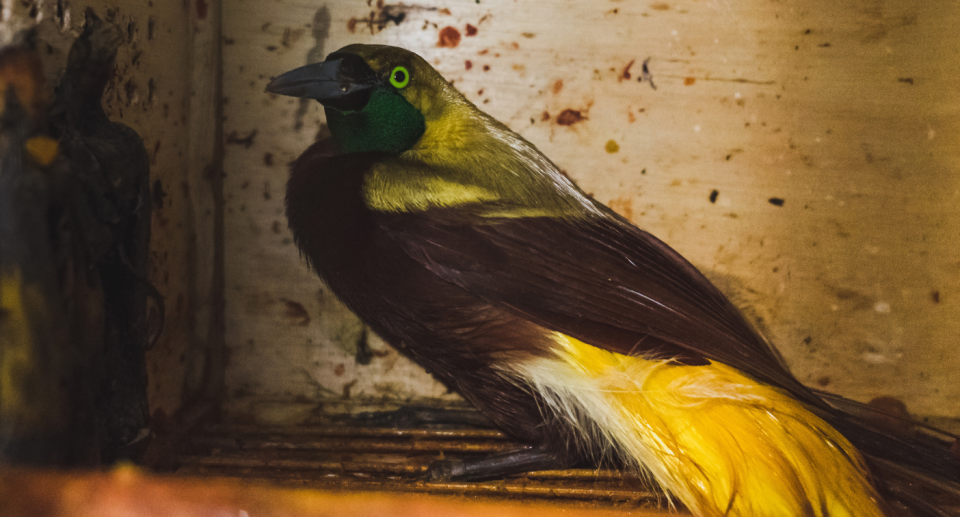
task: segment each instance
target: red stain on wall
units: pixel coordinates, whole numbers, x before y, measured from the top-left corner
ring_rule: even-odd
[[[565,109],[557,116],[556,120],[557,124],[565,126],[570,126],[585,119],[580,110]]]
[[[460,32],[455,28],[451,26],[447,26],[440,30],[438,43],[437,44],[438,47],[454,48],[459,45],[461,38]]]
[[[630,69],[635,62],[635,60],[630,60],[622,71],[621,75],[618,79],[618,81],[628,80],[632,78],[631,77]]]

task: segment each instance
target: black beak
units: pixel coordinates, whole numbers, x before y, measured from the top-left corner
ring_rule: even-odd
[[[267,92],[290,96],[315,99],[325,106],[342,111],[359,111],[366,105],[372,92],[379,84],[376,74],[361,57],[351,54],[334,54],[329,55],[327,61],[312,64],[289,71],[273,79],[266,87]]]

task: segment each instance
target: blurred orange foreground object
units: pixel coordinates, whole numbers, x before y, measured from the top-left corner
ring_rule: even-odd
[[[198,478],[150,475],[132,467],[121,467],[109,472],[63,472],[0,468],[0,515],[7,517],[342,517],[447,517],[521,517],[562,515],[566,517],[650,516],[663,514],[640,509],[606,510],[579,507],[569,504],[559,505],[487,501],[445,496],[372,492],[337,492],[281,489],[217,478]]]

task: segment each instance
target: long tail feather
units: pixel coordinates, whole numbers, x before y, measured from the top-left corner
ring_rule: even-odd
[[[896,415],[881,413],[870,407],[831,395],[824,395],[825,399],[837,408],[837,412],[826,417],[834,427],[843,433],[865,458],[879,490],[894,508],[899,508],[902,515],[923,517],[960,516],[960,459],[950,452],[950,446],[958,440],[956,436]]]

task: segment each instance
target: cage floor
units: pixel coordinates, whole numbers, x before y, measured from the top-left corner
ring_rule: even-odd
[[[428,482],[423,479],[432,461],[445,458],[463,458],[515,449],[520,446],[496,430],[478,429],[411,429],[329,426],[271,427],[267,426],[218,424],[208,426],[190,438],[179,458],[179,474],[235,478],[293,487],[333,490],[405,492],[531,500],[565,501],[605,508],[636,509],[666,509],[666,501],[662,493],[649,489],[641,479],[612,470],[569,469],[532,472],[495,481],[475,482]]]

